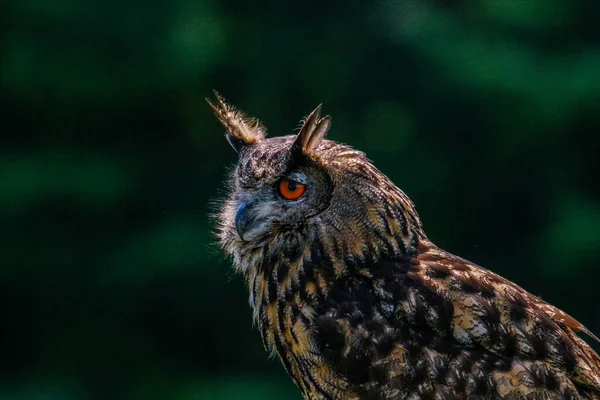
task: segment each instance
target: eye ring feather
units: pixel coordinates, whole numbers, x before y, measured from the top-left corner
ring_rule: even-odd
[[[284,199],[289,200],[296,200],[300,198],[304,194],[306,187],[305,185],[299,182],[286,178],[282,178],[277,185],[279,193]]]

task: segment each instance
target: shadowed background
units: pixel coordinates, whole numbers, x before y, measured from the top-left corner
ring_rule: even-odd
[[[236,157],[203,99],[216,88],[235,104],[266,122],[270,135],[290,134],[301,118],[321,102],[334,121],[329,137],[361,149],[415,201],[430,238],[441,247],[494,270],[573,315],[600,335],[600,184],[598,161],[600,114],[600,4],[591,0],[369,1],[289,2],[174,0],[141,1],[7,0],[0,14],[0,129],[3,134],[0,157],[0,399],[300,399],[278,361],[269,360],[253,327],[245,288],[215,245],[210,214],[224,189],[223,178]]]

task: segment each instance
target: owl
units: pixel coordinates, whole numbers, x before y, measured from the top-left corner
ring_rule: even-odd
[[[578,321],[501,276],[437,247],[428,239],[412,201],[368,160],[365,154],[348,146],[324,138],[332,123],[329,116],[322,117],[320,105],[301,122],[297,135],[267,138],[264,125],[228,104],[216,91],[216,104],[207,99],[218,120],[225,127],[227,139],[240,157],[229,179],[229,194],[222,204],[217,217],[219,243],[247,284],[253,316],[267,350],[277,355],[305,399],[600,399],[600,357],[578,335],[579,331],[596,338]]]

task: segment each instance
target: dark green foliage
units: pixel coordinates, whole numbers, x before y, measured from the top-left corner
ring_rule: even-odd
[[[300,397],[278,362],[269,360],[252,325],[246,289],[215,247],[209,215],[223,188],[224,170],[236,157],[203,99],[217,89],[242,109],[264,121],[271,135],[289,134],[300,118],[322,102],[334,121],[329,137],[361,149],[415,201],[430,238],[442,247],[498,272],[578,318],[595,333],[600,334],[600,172],[598,160],[600,119],[600,31],[597,26],[598,3],[589,0],[427,1],[248,2],[240,1],[7,1],[0,12],[0,127],[4,141],[0,149],[0,316],[0,399],[275,399]]]

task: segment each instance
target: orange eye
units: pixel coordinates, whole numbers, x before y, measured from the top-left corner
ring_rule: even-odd
[[[305,189],[305,185],[301,183],[291,180],[285,178],[280,180],[279,185],[279,191],[282,197],[288,200],[295,200],[299,198],[304,193]]]

